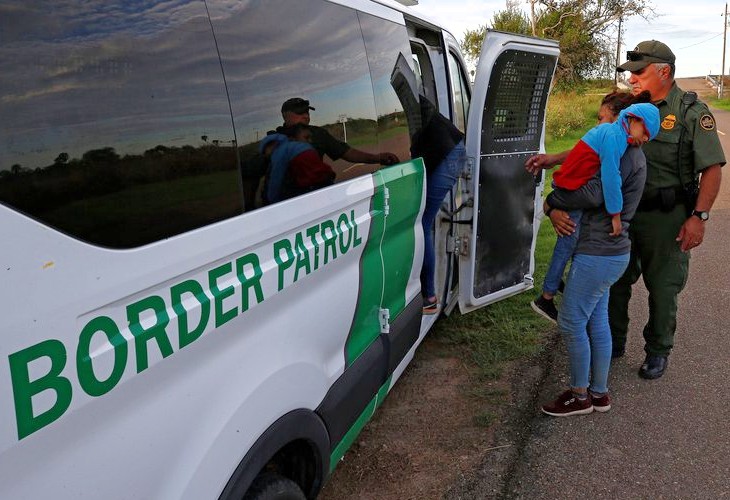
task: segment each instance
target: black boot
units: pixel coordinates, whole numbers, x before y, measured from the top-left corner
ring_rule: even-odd
[[[663,375],[668,365],[668,356],[656,355],[647,354],[646,358],[639,371],[639,376],[642,378],[651,380],[659,378]]]

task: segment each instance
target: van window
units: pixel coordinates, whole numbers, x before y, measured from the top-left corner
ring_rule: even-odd
[[[379,150],[393,152],[402,161],[410,160],[410,136],[404,110],[402,105],[391,84],[391,77],[396,61],[401,53],[406,60],[411,58],[409,41],[403,27],[395,23],[363,13],[359,13],[360,22],[366,48],[369,68],[373,85],[378,121],[378,134]]]
[[[449,71],[452,91],[453,93],[453,107],[454,113],[453,120],[455,125],[463,132],[465,132],[470,100],[469,90],[466,78],[461,65],[454,54],[448,51]]]
[[[432,64],[426,47],[420,43],[411,42],[411,48],[413,57],[417,62],[417,69],[416,74],[421,76],[421,80],[422,88],[420,89],[429,100],[434,103],[438,102],[436,88],[435,78]]]
[[[235,138],[215,45],[203,2],[184,0],[173,3],[135,5],[133,12],[128,1],[116,0],[59,3],[47,0],[24,4],[21,10],[0,7],[0,115],[0,201],[74,236],[99,245],[121,248],[138,246],[196,228],[243,212],[235,156]]]
[[[365,47],[356,10],[320,0],[268,0],[264,2],[239,2],[210,4],[210,13],[228,83],[236,130],[238,134],[245,188],[249,199],[253,195],[256,200],[247,200],[247,210],[260,206],[266,164],[259,155],[258,146],[261,139],[283,125],[282,104],[292,98],[301,98],[309,101],[314,110],[309,110],[310,125],[321,127],[332,138],[358,149],[373,153],[378,152],[377,113]],[[341,158],[342,151],[332,147],[321,147],[327,150],[323,160],[334,168],[338,181],[375,169],[374,165],[353,165]],[[322,30],[323,25],[333,29]]]

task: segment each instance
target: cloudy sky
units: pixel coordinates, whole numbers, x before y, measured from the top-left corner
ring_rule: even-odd
[[[654,0],[653,4],[658,16],[648,21],[638,18],[631,19],[624,24],[624,40],[622,51],[633,49],[638,42],[647,39],[657,39],[665,42],[672,48],[677,57],[677,77],[703,76],[710,72],[717,74],[721,71],[723,46],[723,21],[725,2],[714,0]],[[505,0],[420,0],[416,9],[432,18],[441,22],[452,32],[457,39],[462,39],[465,30],[475,28],[481,24],[490,23],[495,12],[505,8]],[[726,75],[730,64],[730,54],[726,54]]]

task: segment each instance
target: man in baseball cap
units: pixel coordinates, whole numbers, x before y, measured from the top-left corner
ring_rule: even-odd
[[[310,110],[314,111],[316,109],[310,105],[310,101],[300,97],[286,99],[281,107],[281,113],[284,121],[283,125],[277,128],[275,132],[286,134],[293,127],[298,124],[302,124],[308,126],[312,136],[311,144],[321,157],[328,156],[331,160],[335,161],[341,158],[349,162],[356,163],[391,165],[399,162],[398,156],[389,152],[371,153],[354,148],[348,144],[334,137],[324,128],[310,125]]]
[[[678,295],[687,281],[689,262],[689,250],[703,244],[705,225],[719,189],[721,180],[721,167],[726,162],[719,140],[714,118],[706,105],[698,99],[695,93],[682,91],[675,82],[675,55],[665,43],[654,40],[640,42],[633,50],[627,52],[627,61],[617,67],[617,71],[631,73],[628,81],[635,95],[647,90],[660,113],[660,129],[658,137],[642,147],[647,163],[647,176],[641,201],[629,229],[629,236],[633,243],[628,266],[623,276],[610,288],[609,319],[613,344],[613,358],[624,354],[629,322],[628,307],[632,285],[642,276],[649,294],[649,318],[643,330],[646,356],[638,375],[645,379],[657,379],[663,375],[668,365],[668,357],[673,350],[677,318]]]
[[[660,41],[652,40],[640,42],[633,51],[627,51],[627,61],[616,68],[620,72],[626,71],[633,72],[640,70],[653,63],[664,63],[674,65],[676,60],[675,56],[669,47]]]
[[[282,114],[288,112],[292,112],[296,114],[302,114],[307,113],[311,110],[315,111],[315,108],[311,106],[309,101],[299,97],[287,99],[282,105],[281,110]]]

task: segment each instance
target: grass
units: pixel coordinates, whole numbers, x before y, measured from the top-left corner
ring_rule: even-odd
[[[714,107],[725,110],[730,110],[730,98],[726,98],[720,99],[716,97],[713,96],[706,98],[707,103]]]
[[[437,322],[432,335],[435,340],[449,346],[459,346],[473,358],[479,381],[494,380],[502,375],[506,363],[536,355],[546,346],[546,332],[552,329],[552,325],[531,310],[530,303],[537,293],[533,291],[520,294],[465,315],[455,312],[448,319]],[[579,95],[574,92],[552,95],[548,108],[548,124],[553,124],[553,133],[548,135],[545,148],[550,154],[572,148],[578,139],[594,124],[602,93],[608,93],[608,88],[592,90],[593,95]],[[540,290],[552,251],[556,236],[548,219],[543,219],[540,226],[535,250],[535,288]],[[481,391],[477,388],[472,395],[490,403],[497,403],[506,397],[503,391]],[[475,424],[487,426],[496,418],[492,412],[486,410],[474,417]],[[549,174],[546,187],[551,183]]]

